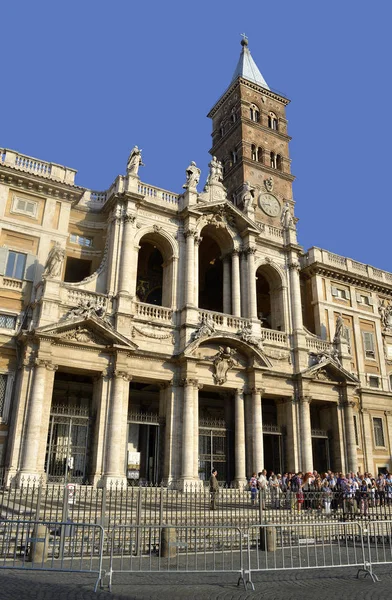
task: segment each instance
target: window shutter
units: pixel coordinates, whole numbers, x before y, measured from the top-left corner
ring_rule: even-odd
[[[0,275],[4,275],[5,271],[7,258],[8,254],[8,248],[3,246],[4,247],[0,247]]]
[[[345,293],[345,298],[349,300],[350,300],[351,296],[350,291],[346,289],[345,291],[344,289]]]
[[[26,260],[25,271],[24,275],[24,279],[30,281],[34,281],[35,272],[36,268],[36,255],[28,254],[27,253]]]
[[[357,302],[361,303],[361,294],[357,293],[356,294],[356,298]]]
[[[368,298],[368,302],[370,306],[373,306],[374,305],[374,301],[372,297],[370,295]]]
[[[365,353],[370,352],[374,353],[374,342],[373,333],[369,332],[363,332],[363,337]]]
[[[337,295],[338,297],[338,292],[337,288],[332,286],[331,289],[332,296],[336,297]]]

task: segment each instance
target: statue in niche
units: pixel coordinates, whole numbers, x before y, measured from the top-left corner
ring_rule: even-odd
[[[385,329],[392,328],[392,305],[387,303],[386,302],[385,300],[381,300],[381,301],[378,308],[381,319],[381,321],[383,329]]]
[[[214,368],[215,372],[213,376],[215,384],[221,385],[227,381],[227,371],[238,364],[234,357],[235,351],[229,347],[219,347],[219,351],[213,359]]]
[[[60,242],[55,242],[48,255],[45,265],[44,269],[43,276],[48,277],[58,277],[61,273],[62,266],[65,256],[65,249],[61,247]]]
[[[128,175],[132,175],[137,176],[138,174],[139,167],[145,165],[142,161],[142,157],[141,152],[143,151],[137,147],[139,146],[134,146],[129,156],[126,169]]]
[[[284,228],[288,228],[292,227],[294,223],[293,218],[290,211],[289,203],[287,202],[286,202],[282,211],[281,218],[281,224]]]
[[[201,170],[197,167],[195,162],[192,160],[186,171],[186,183],[182,187],[185,189],[196,191],[197,186],[199,182]]]
[[[239,198],[243,205],[243,211],[254,210],[254,194],[255,188],[250,185],[249,181],[245,181],[243,184],[242,189],[239,193]]]

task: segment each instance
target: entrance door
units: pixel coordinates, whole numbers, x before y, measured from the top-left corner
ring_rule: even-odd
[[[89,416],[76,416],[64,414],[51,414],[47,445],[47,449],[45,463],[45,470],[48,477],[48,481],[61,483],[71,482],[84,483],[87,477]]]
[[[312,442],[313,464],[314,469],[321,473],[325,472],[330,469],[329,441],[327,437],[312,437]]]
[[[157,423],[142,424],[138,422],[129,421],[128,442],[128,460],[127,475],[128,479],[156,484],[160,483],[161,476],[162,450],[163,452],[160,433],[160,425]]]
[[[276,474],[280,473],[283,474],[283,463],[282,458],[283,454],[282,449],[282,435],[274,434],[263,434],[264,454],[264,467],[269,474],[272,470]]]
[[[214,467],[218,472],[218,480],[229,482],[232,478],[231,468],[232,464],[232,460],[230,460],[230,432],[225,429],[219,429],[199,428],[199,477],[201,480],[208,481]]]

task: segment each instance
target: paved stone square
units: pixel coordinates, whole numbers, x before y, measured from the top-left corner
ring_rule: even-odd
[[[376,569],[381,581],[375,584],[368,578],[356,578],[357,570],[352,568],[260,574],[254,576],[255,592],[245,590],[241,587],[237,587],[235,574],[151,574],[116,575],[112,594],[105,590],[98,590],[97,594],[93,593],[94,577],[90,575],[59,573],[16,572],[4,571],[0,572],[0,600],[115,600],[119,599],[138,600],[171,600],[184,599],[188,600],[227,599],[239,600],[265,598],[269,600],[322,600],[326,599],[385,600],[391,597],[392,571],[389,566],[383,566]]]

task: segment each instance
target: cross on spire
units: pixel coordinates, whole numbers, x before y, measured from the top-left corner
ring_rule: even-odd
[[[240,34],[243,39],[242,38],[241,45],[245,46],[246,45],[247,47],[248,43],[248,38],[245,33],[241,33],[243,34]]]

